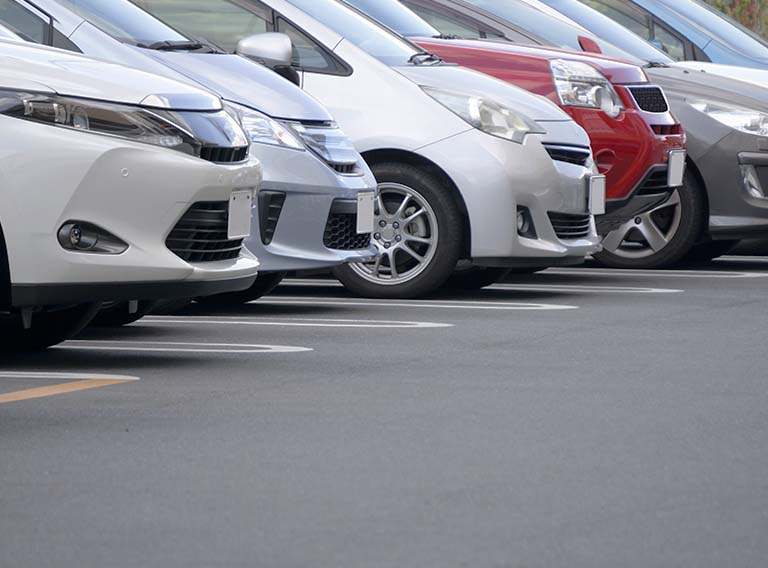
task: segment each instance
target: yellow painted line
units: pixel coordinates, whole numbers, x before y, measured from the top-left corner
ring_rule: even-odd
[[[6,393],[0,393],[0,404],[16,402],[59,395],[130,382],[138,381],[138,377],[119,376],[97,378],[97,377],[82,379],[83,375],[70,375],[62,373],[0,373],[0,378],[29,379],[43,379],[80,378],[80,380],[71,380],[67,382]]]

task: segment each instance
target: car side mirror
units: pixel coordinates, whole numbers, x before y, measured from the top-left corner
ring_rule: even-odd
[[[602,50],[597,42],[591,38],[584,36],[579,36],[578,38],[579,44],[583,51],[590,53],[598,54],[602,54]]]
[[[248,57],[257,61],[265,66],[273,69],[277,67],[291,66],[293,54],[293,46],[290,37],[281,33],[268,32],[249,36],[243,38],[239,41],[235,51],[237,54]]]

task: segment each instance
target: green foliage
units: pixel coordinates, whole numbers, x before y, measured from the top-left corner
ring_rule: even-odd
[[[707,0],[708,3],[714,6],[749,28],[764,36],[765,36],[768,29],[768,0]]]

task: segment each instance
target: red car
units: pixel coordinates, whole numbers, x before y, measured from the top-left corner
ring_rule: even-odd
[[[686,139],[681,125],[671,113],[663,90],[649,83],[645,71],[633,64],[604,56],[497,41],[457,39],[445,36],[396,0],[344,0],[349,4],[410,39],[427,51],[445,60],[483,72],[548,98],[557,104],[585,129],[590,138],[597,166],[608,182],[607,214],[598,219],[598,227],[604,238],[604,251],[595,257],[609,266],[647,268],[667,265],[680,260],[678,241],[689,238],[682,223],[675,219],[681,212],[674,205],[675,188],[683,185]],[[611,233],[628,222],[637,223],[636,247],[627,246],[627,242],[612,243]],[[668,231],[662,241],[645,237],[643,216],[656,215],[655,224]]]

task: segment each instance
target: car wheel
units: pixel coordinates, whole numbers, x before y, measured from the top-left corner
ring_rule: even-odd
[[[240,305],[256,300],[272,292],[281,282],[285,277],[287,273],[283,272],[276,272],[274,273],[260,273],[252,286],[244,291],[220,294],[205,297],[197,298],[196,302],[206,306],[217,307]]]
[[[373,240],[379,252],[378,259],[369,262],[344,265],[334,269],[334,274],[348,290],[363,296],[378,298],[415,298],[433,292],[443,285],[453,272],[461,253],[463,236],[463,224],[460,210],[450,192],[433,176],[414,166],[396,163],[373,164],[372,170],[380,184]]]
[[[637,269],[665,268],[676,264],[685,258],[702,234],[705,221],[704,190],[692,174],[687,174],[683,186],[674,190],[665,202],[646,212],[626,222],[603,237],[603,251],[592,255],[599,263],[612,268]]]
[[[90,323],[91,326],[104,327],[118,327],[128,325],[137,321],[152,311],[157,305],[159,301],[151,300],[144,300],[139,302],[138,308],[136,312],[130,314],[128,302],[117,302],[103,307]]]
[[[443,288],[458,290],[479,290],[497,283],[501,280],[510,272],[510,268],[493,268],[473,267],[466,270],[457,271],[451,276],[445,284]]]
[[[727,240],[723,241],[713,241],[694,246],[688,254],[686,260],[693,262],[706,262],[715,259],[728,253],[736,247],[740,241],[738,240]]]
[[[101,302],[63,307],[51,307],[32,313],[32,325],[30,329],[24,329],[21,315],[17,313],[0,316],[0,336],[4,337],[0,345],[0,351],[9,353],[41,350],[62,342],[76,335],[88,324],[100,309]]]

